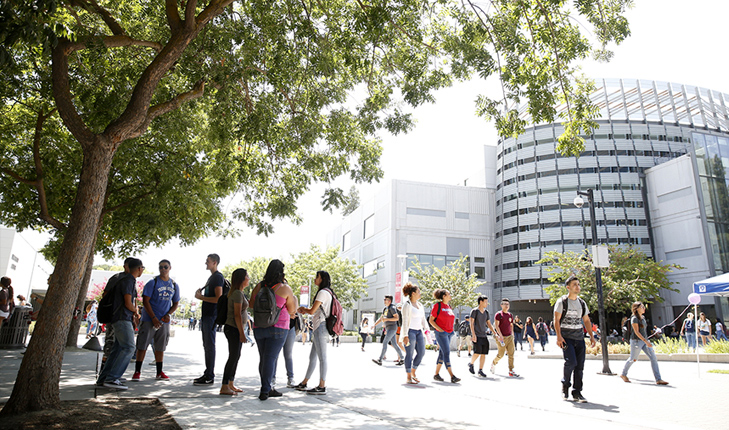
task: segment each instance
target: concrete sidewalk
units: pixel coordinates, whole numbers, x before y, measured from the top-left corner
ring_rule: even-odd
[[[148,397],[159,398],[183,428],[242,428],[265,429],[295,426],[299,428],[326,427],[337,429],[468,428],[492,428],[497,426],[538,425],[546,428],[572,426],[596,429],[620,427],[634,429],[686,429],[727,428],[723,408],[713,406],[713,400],[724,398],[729,375],[706,373],[711,369],[729,370],[729,364],[660,362],[661,376],[672,384],[666,387],[655,386],[649,363],[635,362],[629,375],[634,383],[626,384],[616,376],[597,375],[603,364],[598,360],[586,361],[584,394],[591,403],[579,404],[559,399],[562,359],[527,359],[528,351],[517,351],[515,369],[522,377],[509,379],[506,356],[497,366],[495,376],[487,372],[495,351],[488,355],[485,367],[488,379],[476,378],[467,371],[467,353],[459,358],[451,354],[455,374],[463,379],[460,384],[432,380],[436,358],[435,351],[428,351],[418,371],[421,385],[406,385],[404,368],[391,363],[396,356],[393,349],[388,350],[388,361],[381,368],[370,361],[378,355],[381,345],[368,343],[363,353],[358,344],[342,344],[339,348],[328,347],[327,395],[315,396],[285,388],[286,374],[283,359],[279,359],[278,380],[283,397],[262,402],[257,399],[259,386],[257,348],[244,345],[235,384],[245,391],[234,397],[218,395],[220,378],[227,355],[227,345],[222,332],[218,338],[215,387],[194,387],[191,380],[203,373],[201,333],[178,328],[165,356],[165,370],[171,381],[156,381],[151,351],[147,354],[140,382],[128,382],[129,391],[114,391],[94,386],[97,353],[83,351],[66,351],[60,383],[62,400],[119,397],[123,398]],[[0,402],[6,401],[12,389],[22,355],[19,351],[0,351]],[[310,346],[297,343],[294,349],[295,380],[300,382],[307,367]],[[623,361],[610,361],[611,370],[615,373],[622,371]],[[135,365],[131,363],[125,376],[130,379]],[[309,385],[319,377],[318,368]],[[444,368],[440,374],[448,381]],[[79,337],[79,346],[86,341]]]

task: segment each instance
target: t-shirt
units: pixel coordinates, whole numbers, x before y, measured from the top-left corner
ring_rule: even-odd
[[[431,315],[434,319],[437,325],[446,332],[449,333],[453,332],[453,328],[455,319],[455,316],[450,306],[444,303],[439,302],[434,304],[431,311]],[[440,314],[439,311],[439,306],[440,308]]]
[[[482,313],[478,307],[471,310],[470,318],[474,323],[474,334],[478,337],[487,337],[487,323],[490,319],[490,316],[488,310],[486,310]]]
[[[584,338],[582,314],[582,305],[579,298],[575,300],[567,299],[568,304],[565,316],[560,324],[562,337],[566,339],[579,340],[585,339]],[[565,313],[562,308],[562,297],[555,302],[554,312]],[[585,303],[586,314],[589,314],[589,310]]]
[[[711,325],[709,320],[703,320],[703,322],[700,318],[698,321],[698,326],[700,331],[710,332],[710,327]]]
[[[498,327],[501,333],[504,337],[512,335],[512,329],[513,317],[512,313],[499,311],[495,315],[495,320],[499,323]]]
[[[723,324],[721,322],[717,322],[715,326],[716,328],[716,333],[723,332]]]
[[[150,305],[155,316],[159,319],[163,318],[171,308],[173,303],[179,302],[180,298],[179,288],[173,280],[163,281],[160,277],[156,277],[147,282],[144,288],[142,295],[150,298]],[[142,313],[142,321],[147,321],[151,322],[152,318],[145,309]]]
[[[90,322],[95,322],[97,319],[98,303],[92,303],[91,308],[87,315],[87,320]]]
[[[208,279],[203,289],[202,294],[205,297],[215,297],[215,287],[219,287],[223,288],[224,284],[224,279],[223,274],[216,270]],[[217,314],[217,303],[210,303],[203,300],[202,307],[202,317],[215,317]]]
[[[383,309],[383,318],[392,318],[399,315],[396,307],[392,304],[391,304]],[[389,330],[390,329],[396,329],[398,324],[398,320],[391,321],[384,321],[384,327]]]
[[[245,296],[241,290],[234,290],[228,299],[227,318],[225,324],[233,327],[237,327],[235,319],[235,304],[238,303],[243,304],[245,300]],[[244,329],[246,328],[248,315],[247,312],[247,306],[241,306],[242,325]]]
[[[630,321],[632,329],[632,324],[638,324],[640,334],[646,339],[648,338],[647,331],[647,326],[646,321],[644,317],[639,318],[633,314]],[[630,340],[634,340],[641,340],[640,339],[633,329],[631,332]]]
[[[418,303],[418,307],[411,306],[411,315],[410,326],[407,328],[410,330],[421,330],[426,327],[423,327],[424,311],[422,304]]]
[[[132,321],[134,313],[125,307],[124,295],[128,294],[131,295],[133,305],[135,305],[135,299],[137,298],[136,279],[132,275],[124,273],[119,279],[115,287],[115,293],[113,309],[117,310],[112,319],[112,323],[120,320],[127,321]]]
[[[315,296],[314,301],[320,301],[321,304],[313,316],[312,323],[313,321],[313,330],[316,330],[322,322],[325,322],[327,316],[330,310],[332,303],[332,296],[330,292],[326,289],[320,289]]]

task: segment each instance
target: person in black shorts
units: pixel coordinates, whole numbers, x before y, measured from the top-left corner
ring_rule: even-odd
[[[486,356],[489,351],[489,341],[487,337],[487,326],[493,334],[495,331],[490,321],[490,316],[487,310],[488,302],[488,297],[481,294],[478,298],[478,306],[471,311],[470,318],[471,337],[473,345],[473,355],[468,366],[470,373],[475,374],[474,365],[477,358],[479,358],[479,367],[478,376],[488,377],[483,371],[483,367],[485,363]]]

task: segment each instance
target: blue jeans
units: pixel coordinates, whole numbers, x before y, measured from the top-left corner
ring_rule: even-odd
[[[293,358],[292,354],[296,336],[296,328],[291,328],[288,332],[283,347],[283,351],[287,373],[287,380],[293,380],[294,376],[293,367]],[[272,385],[275,385],[277,370],[278,356],[274,365],[274,370],[272,380]]]
[[[272,388],[272,382],[276,361],[281,350],[284,344],[289,330],[283,328],[271,327],[265,328],[255,328],[253,329],[259,353],[259,372],[261,383],[261,393],[269,393]]]
[[[514,332],[514,342],[516,347],[517,343],[521,348],[522,350],[523,348],[523,341],[522,332]]]
[[[406,348],[405,363],[405,367],[406,373],[410,373],[412,370],[416,370],[420,364],[425,353],[425,341],[422,330],[416,330],[410,329],[408,332],[408,336],[409,344]],[[414,350],[417,353],[413,359]]]
[[[718,331],[717,330],[716,335],[717,340],[722,340],[726,341],[728,339],[723,331]]]
[[[203,375],[206,379],[210,380],[214,379],[214,373],[216,350],[216,331],[215,316],[203,316],[200,321],[204,351],[205,365],[205,371]]]
[[[691,332],[686,332],[686,339],[689,348],[694,348],[694,350],[697,346],[697,339],[696,332],[690,333]]]
[[[382,346],[382,350],[379,359],[380,361],[384,359],[387,349],[389,341],[392,341],[392,345],[398,355],[398,359],[402,360],[402,353],[398,345],[395,337],[397,332],[397,327],[385,330],[387,331],[383,338]]]
[[[625,363],[622,373],[623,376],[627,376],[628,371],[632,365],[637,359],[641,350],[644,351],[651,361],[651,365],[655,380],[657,381],[661,380],[661,377],[655,352],[652,347],[648,347],[646,343],[638,339],[630,339],[630,349],[631,351],[630,356]]]
[[[437,340],[438,345],[440,345],[437,362],[438,365],[445,364],[446,368],[449,369],[451,368],[450,355],[450,342],[454,332],[443,332],[435,331],[435,336]]]
[[[563,350],[563,355],[565,360],[563,377],[562,382],[563,386],[568,388],[571,386],[570,382],[574,373],[574,382],[572,385],[574,391],[581,392],[583,387],[583,374],[586,348],[584,339],[577,340],[573,339],[564,339],[566,346]]]
[[[125,372],[136,349],[134,335],[134,330],[131,321],[126,321],[120,320],[111,324],[114,328],[114,343],[105,365],[97,380],[97,384],[102,384],[107,381],[112,381],[120,378]]]
[[[329,334],[326,328],[326,324],[323,322],[316,328],[318,329],[312,331],[312,346],[309,358],[309,363],[305,377],[306,381],[310,379],[316,367],[317,361],[320,363],[320,380],[326,381],[327,367],[327,359],[326,350],[329,337]]]

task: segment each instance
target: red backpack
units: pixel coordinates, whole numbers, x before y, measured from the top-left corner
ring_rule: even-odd
[[[326,326],[328,331],[331,336],[340,335],[344,332],[343,321],[343,309],[339,301],[331,288],[326,289],[331,293],[332,297],[332,301],[329,316],[326,317]]]

